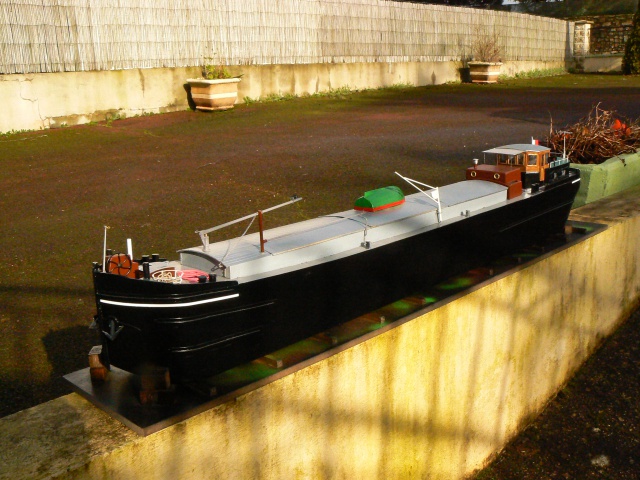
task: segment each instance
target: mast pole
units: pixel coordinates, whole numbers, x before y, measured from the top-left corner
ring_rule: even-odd
[[[102,270],[104,274],[106,271],[106,260],[107,240],[107,231],[110,227],[105,225],[104,227],[104,231],[103,252],[103,266]]]
[[[291,204],[303,199],[294,194],[289,201],[283,203],[257,212],[211,228],[203,230],[197,230],[196,232],[201,238],[203,245],[203,250],[207,251],[209,243],[208,234],[219,229],[259,216],[261,221],[262,214]],[[260,228],[261,240],[261,251],[264,252],[264,244],[267,241],[262,239],[262,227]]]
[[[397,175],[426,196],[430,199],[436,203],[437,212],[436,210],[438,223],[441,223],[442,220],[441,215],[441,203],[440,198],[439,191],[438,187],[433,187],[427,184],[409,178],[404,176],[397,172],[393,172]],[[433,190],[433,194],[430,194],[424,190],[421,189],[417,184],[427,187]]]
[[[263,234],[264,230],[263,211],[262,210],[258,210],[257,214],[258,214],[259,227],[260,245],[260,252],[264,254],[264,246],[266,242],[266,241]]]

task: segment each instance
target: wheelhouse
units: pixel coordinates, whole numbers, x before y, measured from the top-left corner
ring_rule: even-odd
[[[534,188],[541,184],[547,183],[554,180],[559,176],[564,174],[566,169],[569,165],[569,160],[565,157],[554,159],[549,148],[543,146],[532,144],[512,144],[491,149],[484,152],[484,163],[498,165],[509,166],[518,168],[521,173],[523,188],[527,189]]]

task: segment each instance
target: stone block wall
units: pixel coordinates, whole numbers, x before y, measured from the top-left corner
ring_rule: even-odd
[[[616,54],[620,54],[624,53],[625,44],[632,28],[633,18],[633,14],[627,14],[623,15],[607,15],[588,17],[583,19],[592,22],[590,33],[590,48],[588,53],[593,55]]]

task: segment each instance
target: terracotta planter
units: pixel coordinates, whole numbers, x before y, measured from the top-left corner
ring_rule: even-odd
[[[210,80],[202,79],[188,79],[187,81],[191,88],[191,96],[195,104],[197,109],[207,111],[232,109],[237,99],[238,83],[241,78],[218,79]]]
[[[496,83],[499,75],[502,64],[501,62],[479,62],[473,61],[468,63],[472,83]]]

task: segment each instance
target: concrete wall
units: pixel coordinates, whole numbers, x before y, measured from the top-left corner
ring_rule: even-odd
[[[581,71],[588,73],[597,73],[622,72],[622,64],[623,54],[607,54],[605,55],[586,55],[581,58],[582,64]]]
[[[200,68],[186,68],[135,69],[111,71],[0,75],[0,93],[5,109],[0,119],[0,132],[43,129],[105,120],[116,115],[127,116],[188,109],[187,94],[185,88],[186,78],[200,77]],[[246,66],[229,68],[232,72],[245,74],[239,85],[239,102],[248,97],[255,99],[272,94],[311,94],[339,87],[361,88],[374,88],[401,83],[419,86],[459,81],[460,62],[417,62],[387,63],[374,63]],[[503,67],[505,72],[515,75],[518,71],[564,67],[564,62],[509,62]]]
[[[578,219],[609,222],[608,229],[579,244],[481,288],[461,298],[319,362],[190,419],[144,438],[136,435],[74,393],[0,420],[0,478],[13,478],[172,479],[283,479],[424,478],[452,480],[469,474],[482,466],[537,413],[596,347],[634,309],[640,297],[640,189],[636,188],[574,211]]]

